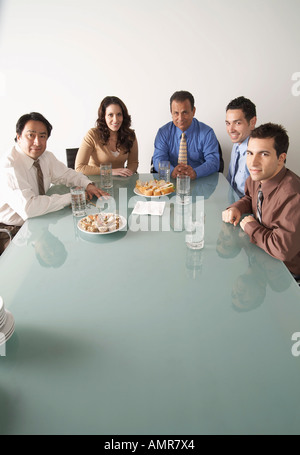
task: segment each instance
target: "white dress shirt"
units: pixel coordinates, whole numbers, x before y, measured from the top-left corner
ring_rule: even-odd
[[[62,209],[71,203],[71,197],[70,193],[62,195],[55,194],[50,196],[44,195],[39,195],[37,176],[37,169],[33,166],[34,160],[25,154],[18,145],[15,145],[9,155],[2,159],[0,165],[0,222],[10,225],[16,225],[21,226],[26,219]],[[45,191],[47,192],[51,184],[63,184],[69,187],[75,185],[86,187],[91,181],[88,177],[67,167],[64,163],[60,162],[51,152],[45,151],[39,158],[41,169],[43,173]]]

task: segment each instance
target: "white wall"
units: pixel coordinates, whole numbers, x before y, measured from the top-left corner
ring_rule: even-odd
[[[15,133],[15,124],[20,116],[31,111],[40,111],[55,127],[47,147],[65,162],[65,148],[79,146],[86,131],[94,126],[100,101],[107,95],[118,95],[128,107],[139,142],[140,160],[140,172],[148,172],[156,130],[170,119],[169,99],[175,90],[190,90],[195,97],[197,118],[213,127],[222,146],[227,170],[231,147],[225,128],[225,107],[230,100],[241,95],[248,97],[257,105],[258,124],[270,121],[283,124],[288,130],[291,144],[286,165],[300,174],[300,161],[297,155],[300,142],[299,119],[300,103],[299,22],[300,4],[299,0],[161,0],[0,0],[0,154],[11,148]]]

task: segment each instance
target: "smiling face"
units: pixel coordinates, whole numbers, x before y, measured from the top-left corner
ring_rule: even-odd
[[[122,124],[123,120],[123,115],[121,107],[117,104],[111,104],[106,108],[105,115],[105,120],[108,127],[111,131],[116,132],[119,130]]]
[[[184,132],[185,131],[191,126],[195,112],[195,106],[192,110],[190,101],[187,99],[182,102],[176,101],[174,100],[171,105],[171,112],[174,125]]]
[[[250,134],[250,132],[254,129],[256,121],[256,117],[254,117],[248,122],[245,117],[245,115],[242,109],[228,109],[226,113],[226,125],[227,131],[233,143],[241,144]]]
[[[47,129],[45,124],[39,121],[30,120],[26,123],[22,132],[19,136],[17,133],[17,140],[18,144],[23,152],[27,155],[34,160],[36,160],[42,155],[46,148],[47,144],[48,134]]]
[[[266,138],[262,139],[254,138],[249,139],[247,154],[247,166],[249,170],[251,177],[253,181],[260,181],[262,182],[270,179],[280,172],[281,169],[283,168],[286,157],[286,153],[281,153],[278,159],[274,145],[274,138]]]

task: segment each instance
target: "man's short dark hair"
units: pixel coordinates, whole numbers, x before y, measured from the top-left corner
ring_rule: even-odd
[[[282,126],[277,124],[269,123],[261,125],[253,130],[250,134],[250,138],[264,139],[269,138],[274,138],[274,146],[278,158],[283,153],[287,153],[289,145],[289,138],[286,129]]]
[[[52,129],[52,125],[50,123],[42,114],[35,112],[31,112],[20,117],[16,125],[16,131],[17,135],[20,135],[21,135],[27,122],[32,120],[33,121],[37,121],[42,122],[45,126],[47,130],[48,135],[48,139],[50,137]],[[15,140],[16,141],[17,141],[17,137],[16,135]]]
[[[249,123],[252,118],[256,116],[256,107],[254,103],[250,100],[242,96],[236,98],[229,103],[226,108],[226,113],[229,109],[231,110],[240,109],[243,111],[245,118],[248,122]]]
[[[177,91],[171,96],[170,101],[170,110],[172,110],[172,102],[175,101],[180,102],[184,102],[185,100],[189,100],[191,105],[191,108],[193,111],[194,107],[194,98],[192,94],[190,92],[186,91]]]

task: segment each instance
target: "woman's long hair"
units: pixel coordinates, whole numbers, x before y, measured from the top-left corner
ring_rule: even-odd
[[[130,151],[136,136],[134,130],[130,128],[131,124],[131,117],[128,113],[127,107],[125,105],[122,100],[117,97],[113,96],[106,96],[102,101],[98,110],[98,118],[96,122],[96,127],[98,128],[102,142],[103,144],[107,144],[110,136],[110,130],[107,125],[105,119],[105,114],[107,107],[113,104],[119,105],[122,111],[123,117],[123,121],[121,126],[117,133],[117,148],[119,148],[126,153]]]

